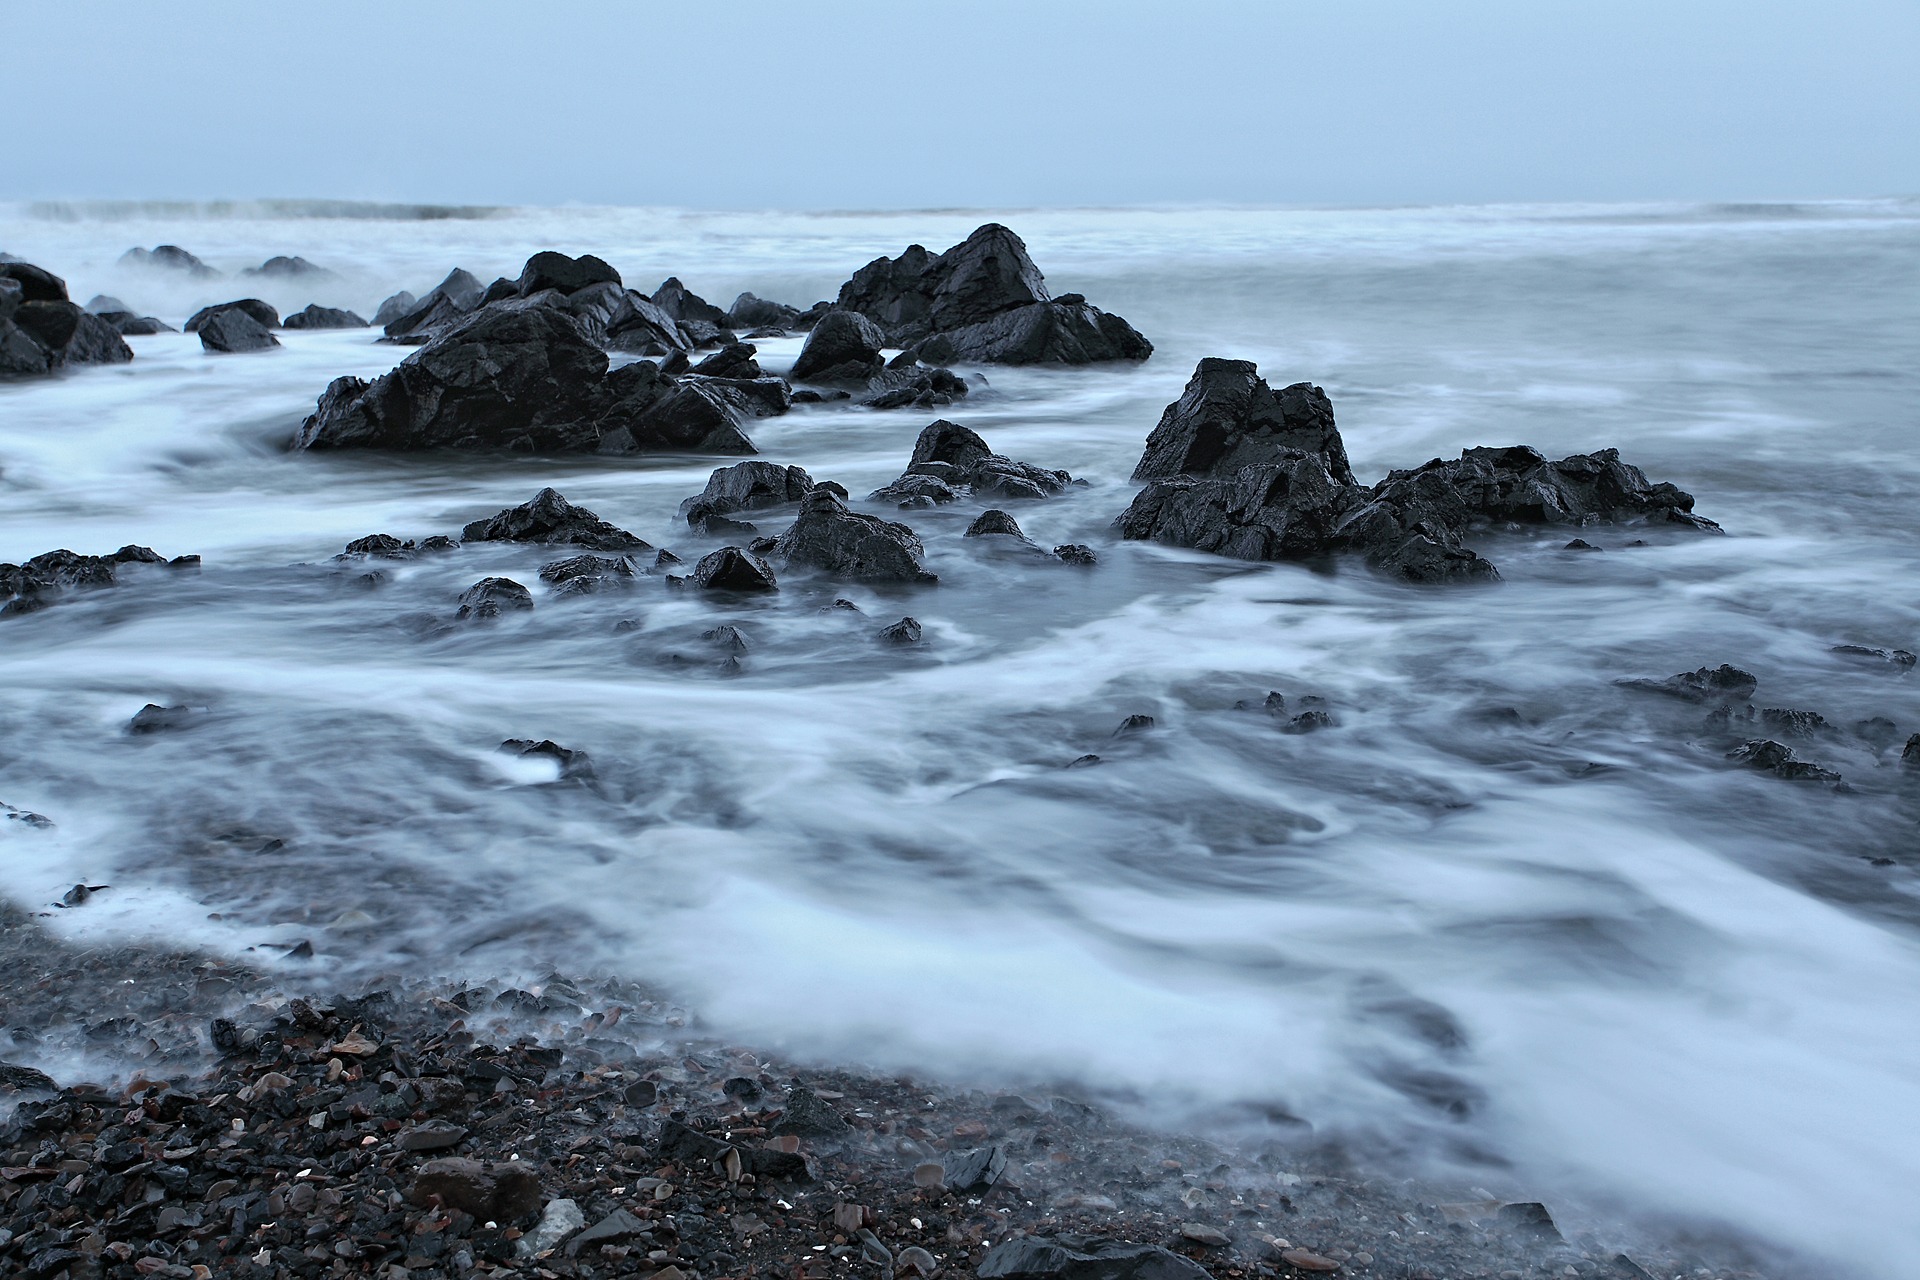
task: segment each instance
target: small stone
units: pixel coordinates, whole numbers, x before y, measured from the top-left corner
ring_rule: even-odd
[[[1083,567],[1090,567],[1097,564],[1097,556],[1093,548],[1084,544],[1063,544],[1052,548],[1053,555],[1065,563]]]
[[[567,1245],[568,1256],[575,1256],[586,1249],[624,1243],[650,1233],[647,1224],[623,1209],[616,1209],[600,1221],[583,1231]]]
[[[913,1174],[915,1185],[925,1189],[942,1189],[945,1185],[945,1170],[943,1165],[937,1162],[926,1162],[916,1165]]]
[[[1574,551],[1600,551],[1605,550],[1580,538],[1575,538],[1564,545],[1563,550]]]
[[[627,1086],[623,1095],[627,1105],[641,1107],[650,1107],[657,1101],[658,1087],[653,1081],[641,1080]]]
[[[537,1225],[517,1242],[515,1248],[516,1256],[525,1261],[557,1247],[585,1226],[584,1216],[576,1202],[570,1199],[557,1199],[548,1203]]]
[[[396,1140],[396,1145],[403,1150],[420,1152],[441,1150],[455,1146],[467,1136],[468,1131],[465,1127],[445,1121],[430,1120],[401,1133]]]
[[[1299,1270],[1314,1272],[1333,1272],[1339,1270],[1339,1264],[1330,1259],[1304,1249],[1295,1248],[1282,1251],[1281,1257],[1284,1261]]]
[[[1182,1225],[1180,1232],[1182,1238],[1207,1247],[1216,1248],[1223,1248],[1232,1244],[1230,1239],[1223,1231],[1204,1223],[1190,1222]]]
[[[833,1213],[833,1220],[836,1230],[847,1236],[854,1236],[872,1221],[872,1211],[861,1205],[844,1202],[836,1203]]]
[[[899,1269],[924,1277],[933,1277],[939,1269],[938,1264],[930,1252],[918,1246],[909,1246],[900,1251],[896,1260]]]
[[[967,1151],[948,1153],[943,1162],[946,1186],[961,1193],[989,1189],[1001,1181],[1006,1172],[1007,1162],[1004,1151],[996,1146]]]

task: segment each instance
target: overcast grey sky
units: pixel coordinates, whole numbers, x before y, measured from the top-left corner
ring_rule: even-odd
[[[0,199],[330,197],[474,203],[603,203],[730,207],[856,208],[1151,203],[1374,203],[1671,198],[1811,198],[1920,193],[1920,0],[1100,0],[1086,3],[923,0],[760,0],[227,3],[210,0],[0,2],[5,111]]]

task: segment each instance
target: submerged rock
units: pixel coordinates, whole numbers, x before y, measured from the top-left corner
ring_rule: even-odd
[[[893,645],[911,645],[920,643],[923,636],[923,629],[921,624],[911,616],[903,616],[902,618],[879,631],[877,637],[882,643]]]
[[[1152,345],[1118,317],[1101,312],[1076,294],[1053,299],[1020,238],[1001,224],[985,224],[959,244],[936,256],[916,244],[896,258],[879,258],[862,268],[841,288],[836,308],[863,314],[882,328],[888,345],[910,348],[917,357],[933,364],[968,361],[1020,364],[1079,364],[1118,359],[1139,360],[1151,355]]]
[[[1575,525],[1651,521],[1713,531],[1719,526],[1692,514],[1693,497],[1669,484],[1654,484],[1611,449],[1552,461],[1526,446],[1466,449],[1458,460],[1435,460],[1410,471],[1397,471],[1370,488],[1351,482],[1346,455],[1324,395],[1302,383],[1273,394],[1246,362],[1203,361],[1182,397],[1162,415],[1136,473],[1162,474],[1139,493],[1115,526],[1122,536],[1253,560],[1329,561],[1336,553],[1360,554],[1378,571],[1413,583],[1495,580],[1498,571],[1464,543],[1469,532],[1498,525]]]
[[[974,519],[962,535],[969,538],[991,535],[1005,535],[1024,540],[1025,536],[1014,517],[1001,510],[989,509]]]
[[[292,330],[315,330],[361,328],[369,327],[369,323],[352,311],[310,304],[301,311],[285,316],[281,327]]]
[[[1767,739],[1751,739],[1729,754],[1727,758],[1789,780],[1838,782],[1843,779],[1838,772],[1796,758],[1792,750],[1779,742]]]
[[[285,279],[337,278],[337,273],[298,256],[275,255],[266,260],[261,266],[242,270],[241,275]]]
[[[472,585],[460,596],[457,617],[461,620],[492,619],[509,612],[530,611],[534,608],[531,592],[523,585],[511,579],[502,577],[488,577]]]
[[[0,600],[5,600],[0,617],[35,611],[51,603],[53,599],[66,591],[100,589],[118,585],[122,568],[133,565],[154,565],[179,571],[198,568],[199,556],[182,556],[170,561],[145,547],[127,545],[110,556],[86,556],[64,549],[44,553],[17,565],[0,562]]]
[[[1703,667],[1691,672],[1684,672],[1661,680],[1635,678],[1618,681],[1621,685],[1698,703],[1744,701],[1756,691],[1758,680],[1751,672],[1723,663],[1717,668]]]
[[[835,485],[820,484],[807,495],[795,523],[775,540],[773,554],[789,566],[811,569],[849,580],[932,584],[939,579],[923,566],[924,546],[908,526],[847,510],[844,490]]]
[[[463,528],[462,539],[469,542],[496,541],[549,544],[570,544],[603,551],[640,551],[653,549],[646,541],[599,518],[595,513],[571,503],[556,490],[548,486],[527,503],[501,511],[492,517],[472,522]]]

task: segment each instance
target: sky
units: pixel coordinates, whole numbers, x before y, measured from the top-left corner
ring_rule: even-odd
[[[286,3],[214,0],[0,3],[6,113],[0,200],[329,198],[483,204],[603,204],[816,209],[1192,204],[1378,204],[1675,199],[1760,200],[1920,194],[1920,0],[1021,0],[783,0],[538,0]]]

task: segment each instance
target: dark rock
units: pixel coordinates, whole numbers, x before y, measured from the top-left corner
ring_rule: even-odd
[[[1032,1235],[1010,1239],[992,1248],[974,1269],[978,1280],[1186,1280],[1211,1280],[1210,1273],[1198,1264],[1161,1246],[1068,1235],[1053,1237]]]
[[[814,327],[787,377],[794,381],[865,384],[881,374],[885,366],[880,351],[887,341],[879,326],[865,316],[850,310],[830,312]]]
[[[1505,1203],[1497,1212],[1495,1218],[1504,1227],[1513,1232],[1546,1241],[1558,1242],[1563,1238],[1546,1207],[1538,1202]]]
[[[729,327],[739,330],[762,328],[786,328],[794,326],[800,315],[798,309],[780,303],[758,298],[752,292],[743,292],[736,299],[723,318],[723,322]]]
[[[414,1204],[427,1208],[437,1200],[441,1205],[464,1213],[479,1221],[516,1222],[532,1215],[541,1208],[541,1188],[531,1161],[486,1162],[448,1156],[430,1161],[419,1168],[407,1197]]]
[[[1014,518],[1006,512],[995,509],[989,509],[973,520],[962,535],[969,538],[998,534],[1025,540],[1025,536]]]
[[[249,298],[226,302],[203,308],[191,316],[184,327],[184,332],[197,333],[211,319],[225,311],[237,309],[250,317],[263,328],[271,329],[280,327],[281,323],[278,313],[271,305],[259,299]]]
[[[0,1062],[0,1088],[16,1092],[58,1092],[58,1086],[55,1081],[44,1073],[32,1068]]]
[[[690,321],[702,323],[718,329],[730,325],[727,313],[690,291],[675,277],[670,277],[655,290],[651,300],[676,321]]]
[[[1574,538],[1561,549],[1571,551],[1601,551],[1605,548],[1594,545],[1581,538]]]
[[[600,443],[601,432],[595,421],[608,408],[607,355],[587,339],[574,320],[549,308],[518,311],[483,311],[465,321],[370,384],[353,376],[334,380],[297,433],[295,448],[379,448],[409,450],[439,447],[533,451],[589,449]]]
[[[20,282],[10,277],[0,277],[0,321],[10,320],[17,309],[25,300],[24,291]]]
[[[1156,724],[1155,718],[1150,715],[1136,713],[1128,716],[1114,732],[1113,737],[1124,737],[1152,730]]]
[[[1000,1182],[1006,1173],[1007,1157],[998,1145],[975,1150],[949,1152],[942,1159],[946,1187],[950,1190],[963,1194],[989,1190]]]
[[[12,261],[0,264],[0,279],[11,279],[19,285],[18,301],[22,303],[45,302],[66,302],[70,300],[64,280],[41,268],[25,262]]]
[[[682,501],[678,511],[692,525],[710,517],[745,510],[758,510],[801,501],[815,484],[805,470],[797,466],[785,466],[763,461],[746,461],[712,471],[703,493]]]
[[[1094,566],[1097,562],[1097,556],[1094,549],[1084,544],[1064,544],[1053,548],[1053,555],[1068,564],[1084,567]]]
[[[1898,670],[1912,669],[1920,660],[1920,655],[1903,649],[1889,650],[1849,644],[1832,646],[1830,651],[1841,656],[1864,661],[1869,664],[1882,663]]]
[[[750,649],[750,645],[744,633],[737,627],[730,625],[723,625],[708,630],[702,633],[702,638],[725,650],[734,653],[747,653]]]
[[[531,611],[534,606],[531,594],[527,588],[511,579],[500,577],[487,577],[468,588],[460,597],[457,617],[462,620],[497,618],[506,612]]]
[[[627,1105],[643,1108],[652,1106],[658,1099],[658,1085],[651,1081],[641,1080],[628,1085],[622,1095]]]
[[[91,314],[105,316],[111,314],[130,314],[132,310],[127,304],[118,298],[108,295],[96,295],[85,304],[85,310]]]
[[[367,557],[386,559],[411,559],[423,554],[436,553],[455,549],[458,544],[450,538],[436,535],[418,541],[401,539],[389,534],[374,534],[348,543],[339,559]]]
[[[576,259],[555,251],[542,251],[529,258],[515,285],[520,296],[527,297],[547,289],[570,295],[596,284],[610,283],[618,287],[622,283],[618,272],[604,261],[589,254]]]
[[[1759,721],[1773,731],[1796,737],[1815,737],[1831,735],[1834,731],[1834,727],[1817,712],[1780,708],[1762,708],[1758,716]]]
[[[238,308],[229,308],[209,317],[197,329],[204,350],[218,353],[242,353],[271,349],[280,345],[271,332],[246,312]]]
[[[702,558],[694,568],[693,577],[695,584],[707,589],[755,592],[777,590],[777,582],[773,570],[760,556],[739,547],[727,545]]]
[[[111,324],[70,302],[29,300],[18,306],[10,320],[0,321],[0,335],[10,333],[26,340],[15,355],[17,343],[0,336],[0,372],[32,373],[49,371],[72,365],[123,363],[133,359],[132,351]]]
[[[878,639],[883,643],[891,645],[909,645],[921,643],[923,632],[921,624],[914,618],[907,616],[884,628],[878,634]]]
[[[652,1235],[648,1224],[622,1209],[617,1209],[575,1236],[566,1246],[568,1256],[576,1256],[583,1251],[623,1243]]]
[[[594,777],[594,771],[590,756],[585,752],[566,748],[550,740],[509,739],[501,743],[500,750],[521,757],[536,756],[552,759],[560,765],[562,779],[582,779]]]
[[[552,586],[582,582],[599,582],[609,578],[632,578],[637,573],[631,560],[624,558],[610,558],[591,555],[578,555],[543,565],[538,572],[540,579]]]
[[[367,321],[351,311],[310,304],[301,311],[285,316],[282,327],[292,330],[313,330],[359,328],[369,327]]]
[[[160,333],[177,332],[174,328],[158,318],[150,316],[138,316],[131,312],[106,312],[98,317],[123,336],[149,336]]]
[[[934,409],[943,408],[968,395],[970,390],[965,380],[946,368],[923,368],[909,360],[904,366],[897,362],[869,384],[884,389],[862,402],[868,407],[879,410],[906,408]]]
[[[462,534],[464,542],[499,541],[551,544],[568,544],[604,551],[641,551],[653,549],[644,540],[603,520],[589,510],[573,505],[551,487],[543,489],[529,502],[466,525]]]
[[[1789,780],[1841,781],[1841,775],[1831,770],[1797,759],[1791,749],[1775,741],[1764,739],[1751,739],[1729,754],[1727,758]]]
[[[247,268],[240,273],[244,276],[256,276],[283,279],[337,278],[337,273],[312,263],[302,257],[295,256],[275,255],[256,268]]]
[[[38,376],[51,372],[53,367],[49,353],[9,318],[0,318],[0,376]],[[0,301],[8,297],[4,289],[0,289]],[[15,284],[9,280],[4,284]]]
[[[919,509],[956,501],[959,495],[943,480],[930,476],[908,473],[870,494],[868,501],[892,502],[903,509]]]
[[[1046,363],[1074,364],[1116,359],[1144,359],[1153,348],[1123,320],[1098,311],[1077,294],[1053,300],[1019,237],[1003,226],[988,223],[959,244],[937,257],[916,244],[894,259],[879,258],[862,268],[841,289],[836,308],[862,313],[882,327],[889,346],[912,347],[919,358],[938,365],[963,360],[1025,364]]]
[[[390,296],[380,304],[372,321],[373,325],[383,327],[413,311],[419,304],[419,299],[409,291],[403,290]]]
[[[657,387],[625,396],[613,404],[597,424],[601,433],[597,448],[602,453],[670,452],[752,454],[758,451],[739,425],[744,418],[759,415],[766,402],[740,389],[746,384],[707,379],[689,380],[677,384],[662,381]]]
[[[924,548],[909,526],[848,511],[842,490],[824,483],[810,491],[794,524],[776,540],[775,554],[790,566],[811,569],[852,580],[934,583],[938,577],[925,569],[922,560]]]
[[[790,1090],[782,1118],[769,1130],[774,1136],[793,1135],[804,1137],[834,1137],[847,1133],[850,1127],[844,1118],[829,1104],[805,1086],[796,1085]]]
[[[1727,702],[1745,700],[1757,690],[1757,679],[1752,673],[1723,663],[1719,668],[1702,668],[1660,680],[1637,678],[1618,681],[1622,685],[1694,702]]]
[[[1274,392],[1249,361],[1207,358],[1200,361],[1179,399],[1166,407],[1131,478],[1137,481],[1186,476],[1228,478],[1247,465],[1282,463],[1293,451],[1318,455],[1335,481],[1352,486],[1354,480],[1328,397],[1317,387],[1301,382]]]
[[[910,348],[915,357],[930,364],[995,363],[1014,365],[1079,365],[1118,361],[1143,361],[1152,354],[1152,344],[1121,317],[1102,312],[1077,295],[1067,295],[1058,300],[1026,306],[965,327],[934,334]]]
[[[133,716],[128,726],[128,733],[135,735],[146,735],[177,730],[190,727],[203,712],[186,705],[166,706],[149,703]]]
[[[179,271],[196,278],[217,278],[221,273],[190,252],[176,245],[160,245],[151,250],[137,247],[128,250],[119,260],[121,265]]]
[[[455,323],[480,304],[486,288],[469,272],[456,267],[443,281],[403,314],[385,322],[384,330],[386,341],[422,343],[449,325]]]
[[[935,479],[948,490],[966,488],[976,497],[1006,499],[1038,499],[1063,491],[1073,482],[1069,473],[1017,462],[992,452],[977,433],[952,421],[938,420],[922,430],[904,476],[872,495],[874,500],[891,500],[903,505],[928,505],[911,500],[924,496],[936,502],[952,499],[909,478],[917,476]]]
[[[443,1150],[456,1146],[466,1137],[469,1131],[463,1126],[445,1120],[428,1120],[402,1131],[394,1139],[395,1145],[402,1150],[416,1152]]]
[[[1331,714],[1322,710],[1308,710],[1293,716],[1282,728],[1282,732],[1295,735],[1311,733],[1334,725],[1335,721]]]
[[[759,379],[764,375],[756,359],[757,349],[749,343],[734,343],[693,365],[690,372],[696,375],[729,379]]]

